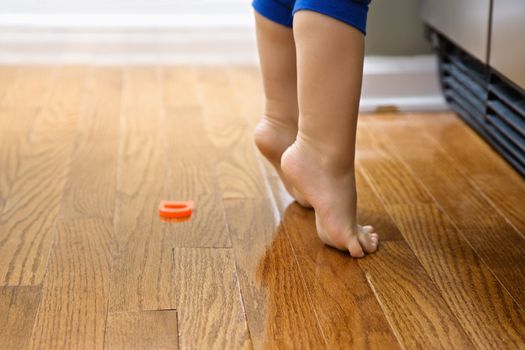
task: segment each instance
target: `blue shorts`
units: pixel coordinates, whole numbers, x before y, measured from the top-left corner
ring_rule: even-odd
[[[366,23],[369,4],[372,0],[253,0],[252,5],[255,10],[263,16],[275,22],[292,28],[293,16],[298,10],[308,10],[317,12],[326,15],[344,22],[358,29],[364,34],[366,34]]]

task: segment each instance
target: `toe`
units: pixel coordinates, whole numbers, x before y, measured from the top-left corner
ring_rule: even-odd
[[[363,232],[364,233],[369,233],[373,232],[373,226],[369,225],[365,225],[367,226],[361,226],[359,231]]]
[[[363,257],[365,254],[357,237],[352,237],[347,247],[349,252],[352,257],[359,258]]]
[[[378,238],[376,233],[375,237],[373,234],[359,234],[359,242],[361,245],[364,251],[368,253],[372,253],[376,251],[377,250],[378,242]]]

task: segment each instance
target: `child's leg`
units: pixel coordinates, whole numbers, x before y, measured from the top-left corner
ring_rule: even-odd
[[[360,95],[364,49],[364,36],[360,31],[347,24],[316,12],[302,10],[295,13],[293,29],[297,50],[299,117],[299,130],[296,142],[284,153],[281,164],[285,174],[295,187],[315,209],[318,234],[324,242],[339,249],[348,250],[353,257],[361,257],[366,252],[373,252],[377,249],[378,237],[369,226],[361,227],[356,224],[356,193],[354,168],[355,136]]]
[[[292,28],[276,23],[255,12],[258,48],[266,100],[264,114],[255,131],[255,141],[260,151],[271,163],[277,171],[291,195],[302,205],[308,204],[297,194],[284,177],[281,170],[280,162],[282,154],[295,141],[297,134],[298,124],[297,80],[295,47]]]

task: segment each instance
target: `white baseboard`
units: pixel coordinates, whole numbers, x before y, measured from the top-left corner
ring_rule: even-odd
[[[20,16],[0,14],[0,64],[30,65],[81,64],[108,65],[127,64],[231,64],[254,65],[258,63],[252,18],[242,14],[216,15],[208,18],[204,15],[148,15],[144,16],[128,15],[95,15],[72,16],[58,15],[28,15]],[[362,113],[383,109],[396,109],[402,111],[430,111],[447,109],[437,78],[437,64],[433,56],[399,57],[366,57],[365,61],[361,105]]]
[[[436,58],[430,54],[425,56],[399,57],[366,57],[363,76],[363,83],[360,107],[361,112],[370,112],[383,109],[392,109],[402,111],[441,111],[449,109],[443,97],[438,78],[438,69]]]

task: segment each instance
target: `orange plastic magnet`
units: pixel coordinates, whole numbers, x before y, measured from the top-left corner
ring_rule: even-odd
[[[193,208],[194,208],[194,204],[192,200],[186,201],[174,201],[162,200],[159,206],[159,212],[160,216],[168,218],[179,218],[191,216]]]

